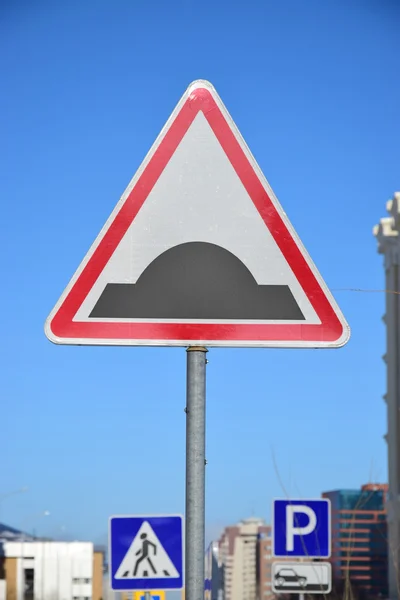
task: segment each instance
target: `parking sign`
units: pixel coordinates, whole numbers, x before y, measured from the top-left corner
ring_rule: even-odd
[[[286,500],[276,499],[273,503],[273,553],[275,557],[289,557],[298,558],[302,557],[317,558],[329,558],[331,551],[330,501],[326,499],[306,500]]]

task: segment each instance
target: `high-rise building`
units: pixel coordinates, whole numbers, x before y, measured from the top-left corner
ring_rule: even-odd
[[[205,555],[205,589],[204,600],[223,600],[222,591],[221,570],[219,564],[219,553],[218,542],[212,542],[207,549]]]
[[[257,600],[257,589],[258,571],[257,550],[261,537],[270,535],[270,529],[261,518],[248,518],[233,526],[226,527],[218,543],[219,551],[219,557],[222,573],[222,582],[224,593],[224,600]]]
[[[388,588],[388,576],[387,529],[385,505],[388,486],[380,484],[366,484],[359,490],[339,490],[322,493],[322,497],[330,499],[332,511],[332,553],[331,558],[333,582],[337,591],[351,583],[352,588],[356,588],[374,597],[381,595],[387,598]]]
[[[257,549],[257,600],[271,600],[274,596],[271,583],[272,567],[272,563],[274,559],[272,555],[272,548],[271,527],[267,526],[259,534]]]
[[[233,526],[226,527],[218,543],[218,558],[220,581],[223,589],[222,600],[271,600],[276,597],[272,589],[272,562],[296,561],[301,559],[285,558],[273,558],[271,527],[260,518],[249,518]]]
[[[386,351],[383,358],[386,364],[386,392],[383,397],[386,403],[387,411],[387,431],[384,437],[387,443],[388,455],[388,478],[389,490],[387,500],[388,538],[388,546],[389,598],[398,598],[398,593],[400,581],[399,573],[400,557],[400,421],[399,417],[400,393],[399,365],[400,361],[400,279],[399,275],[400,259],[400,192],[396,192],[386,206],[389,216],[383,217],[373,231],[378,243],[378,252],[384,255],[384,288],[386,292],[386,309],[383,321],[386,326]]]

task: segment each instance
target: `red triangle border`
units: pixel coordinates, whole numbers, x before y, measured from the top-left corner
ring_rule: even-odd
[[[330,302],[253,168],[212,94],[206,87],[196,87],[191,91],[144,170],[95,250],[48,325],[55,342],[67,340],[79,344],[79,340],[92,340],[95,345],[97,340],[112,343],[117,340],[141,344],[153,345],[184,342],[191,343],[206,342],[221,345],[241,345],[250,340],[254,346],[277,342],[292,342],[296,345],[333,345],[344,337],[344,327]],[[322,324],[184,323],[80,322],[72,320],[82,304],[146,199],[199,111],[203,113],[241,181],[320,319]]]

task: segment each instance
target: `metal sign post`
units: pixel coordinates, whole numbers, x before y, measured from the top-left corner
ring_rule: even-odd
[[[206,402],[206,358],[207,348],[200,346],[192,346],[187,349],[187,384],[186,419],[186,500],[185,555],[185,594],[186,600],[202,600],[204,596],[204,581],[205,575],[204,558],[205,536],[205,428]]]

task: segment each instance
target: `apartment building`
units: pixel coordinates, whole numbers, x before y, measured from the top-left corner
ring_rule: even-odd
[[[330,499],[332,508],[332,551],[331,562],[334,587],[339,591],[350,583],[353,588],[374,597],[382,596],[387,598],[388,590],[388,556],[387,545],[386,498],[388,488],[387,484],[366,484],[358,490],[338,490],[326,492],[321,496]]]
[[[272,546],[271,527],[267,525],[261,532],[260,530],[257,546],[257,600],[270,600],[275,597],[272,588],[271,576],[272,572],[272,562],[279,559],[274,559],[272,553]]]
[[[226,527],[218,543],[218,552],[220,565],[222,573],[222,582],[224,593],[224,600],[257,600],[258,584],[258,573],[257,550],[259,542],[261,536],[270,534],[270,529],[262,519],[252,517],[242,521],[235,525]]]
[[[272,589],[272,563],[276,561],[281,562],[289,561],[293,562],[294,558],[273,558],[271,527],[260,518],[248,518],[235,525],[226,527],[218,543],[218,561],[221,577],[220,581],[223,589],[223,600],[272,600],[276,597]]]

